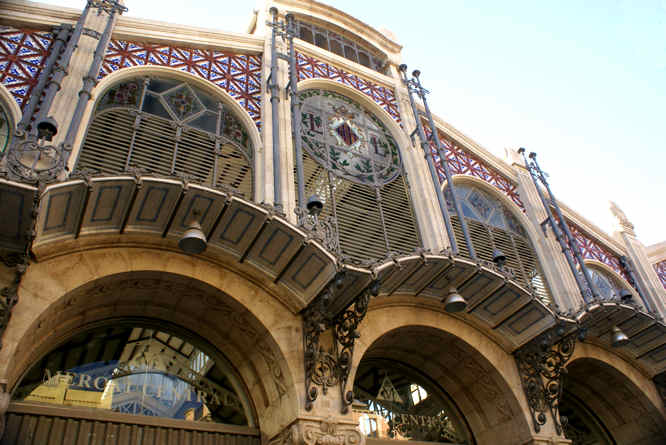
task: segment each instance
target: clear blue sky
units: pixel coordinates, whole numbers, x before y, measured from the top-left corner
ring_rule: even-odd
[[[607,202],[614,199],[635,225],[638,238],[647,245],[666,240],[666,33],[666,0],[616,1],[612,0],[548,2],[544,1],[456,1],[339,0],[326,2],[374,27],[391,29],[403,46],[403,60],[411,69],[420,68],[423,85],[431,91],[430,104],[436,113],[501,158],[505,147],[523,146],[538,153],[541,165],[549,174],[555,195],[609,233],[614,226]],[[225,1],[125,0],[131,16],[244,33],[255,2]],[[49,0],[45,2],[82,8],[85,0]]]

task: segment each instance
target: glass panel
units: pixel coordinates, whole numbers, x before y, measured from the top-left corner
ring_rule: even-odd
[[[140,102],[142,87],[140,83],[136,81],[131,81],[115,85],[109,89],[98,103],[97,112],[113,107],[122,107],[137,108]]]
[[[388,360],[380,360],[367,364],[361,363],[354,386],[354,402],[352,406],[354,416],[359,425],[359,429],[368,437],[383,439],[425,441],[465,444],[464,422],[459,419],[446,395],[421,377],[411,373],[407,374]]]
[[[217,117],[217,113],[216,113],[207,110],[204,114],[193,120],[187,123],[191,126],[214,134],[216,133]]]
[[[345,53],[345,57],[353,61],[358,61],[355,49],[353,47],[349,46],[345,46],[344,49]]]
[[[319,47],[323,48],[327,50],[329,49],[328,44],[328,40],[325,34],[316,33],[315,38],[315,44]]]
[[[4,153],[9,143],[11,132],[9,119],[4,109],[0,105],[0,154]]]
[[[247,408],[235,390],[235,378],[227,373],[227,367],[193,344],[167,331],[158,331],[140,326],[130,327],[111,327],[92,330],[76,336],[46,356],[31,369],[15,392],[14,399],[60,405],[93,408],[131,414],[186,420],[248,425]]]
[[[370,58],[367,53],[360,51],[358,53],[359,59],[359,63],[367,67],[371,67],[370,60]]]
[[[311,29],[307,26],[300,25],[300,37],[301,39],[310,43],[313,43],[313,35]]]
[[[301,136],[305,150],[334,174],[359,183],[377,185],[390,183],[399,175],[401,170],[397,144],[383,124],[369,112],[348,98],[337,93],[321,90],[308,90],[300,94],[302,106],[301,119],[302,119]]]
[[[171,116],[163,106],[160,101],[159,98],[150,93],[147,93],[144,102],[143,111],[167,119],[171,120]]]
[[[162,93],[178,85],[180,82],[175,80],[161,79],[151,79],[149,85],[149,90],[158,93]]]
[[[339,41],[335,40],[330,40],[330,43],[331,51],[343,57],[344,57],[342,46]]]

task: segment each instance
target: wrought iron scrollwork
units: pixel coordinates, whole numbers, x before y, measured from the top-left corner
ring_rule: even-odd
[[[565,370],[565,364],[573,354],[577,335],[573,334],[557,339],[555,333],[551,331],[537,338],[515,353],[515,357],[520,374],[523,387],[534,423],[534,430],[538,433],[547,420],[546,411],[550,410],[558,434],[562,434],[562,423],[566,423],[566,418],[559,419],[559,402],[562,392],[562,374]]]
[[[338,356],[338,366],[342,404],[342,414],[348,413],[348,406],[352,404],[353,400],[353,394],[352,390],[346,391],[347,382],[351,368],[355,339],[359,338],[360,335],[357,330],[360,323],[366,315],[370,298],[370,291],[365,291],[355,301],[353,309],[347,309],[336,319],[334,332],[336,341],[340,346],[340,350]]]
[[[294,209],[298,220],[298,225],[309,233],[309,238],[313,239],[322,243],[326,249],[335,254],[340,256],[340,247],[336,221],[334,217],[330,216],[318,216],[310,214],[304,209],[298,207]]]
[[[304,334],[304,355],[306,399],[305,406],[306,410],[311,410],[314,402],[319,395],[319,386],[325,395],[329,388],[339,384],[342,398],[341,413],[346,414],[353,399],[353,391],[346,391],[353,358],[354,343],[359,336],[357,329],[367,312],[370,296],[378,293],[379,285],[377,281],[373,281],[347,308],[338,315],[330,313],[329,309],[332,293],[331,286],[336,286],[336,278],[330,284],[303,313]],[[320,343],[320,335],[329,329],[333,329],[333,346],[327,351]]]

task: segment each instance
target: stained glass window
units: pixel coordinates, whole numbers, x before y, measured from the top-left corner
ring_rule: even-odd
[[[366,109],[346,96],[331,91],[312,89],[301,92],[301,137],[303,145],[304,189],[306,197],[316,193],[324,203],[322,217],[331,218],[339,236],[340,252],[349,262],[366,263],[383,259],[395,252],[412,253],[420,244],[407,185],[402,172],[402,166],[397,144],[385,125]]]
[[[24,378],[14,394],[14,399],[40,403],[93,408],[129,414],[195,421],[245,425],[253,424],[247,395],[237,393],[235,388],[241,387],[225,360],[172,333],[141,326],[129,327],[111,327],[93,330],[77,335],[36,363]]]
[[[536,253],[522,225],[505,205],[499,200],[480,188],[470,186],[466,184],[456,184],[455,192],[468,226],[472,243],[478,257],[482,260],[492,264],[496,249],[500,251],[506,256],[505,270],[510,271],[515,279],[520,285],[533,292],[544,304],[548,305],[552,302],[551,297],[538,261]],[[455,214],[449,189],[445,191],[447,200],[458,247],[463,255],[469,255],[460,224]]]
[[[587,267],[592,279],[600,293],[600,297],[605,300],[620,299],[621,290],[624,288],[615,277],[611,277],[611,275],[601,270],[594,267]]]
[[[308,90],[301,94],[302,107],[301,112],[302,123],[301,134],[305,149],[316,159],[336,175],[359,183],[381,185],[388,183],[395,179],[401,172],[401,165],[396,142],[383,124],[373,115],[345,96],[325,90]]]
[[[187,83],[172,79],[154,78],[146,80],[139,78],[112,86],[99,101],[80,154],[78,166],[110,173],[122,172],[133,166],[151,172],[170,175],[178,174],[187,176],[189,180],[217,187],[230,187],[247,197],[251,197],[253,185],[252,168],[254,152],[248,132],[230,108],[212,95]]]

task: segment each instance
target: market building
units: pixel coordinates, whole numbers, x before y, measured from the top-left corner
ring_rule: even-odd
[[[407,69],[396,39],[332,7],[310,0],[270,0],[252,14],[246,34],[213,31],[126,17],[124,1],[89,0],[82,11],[20,1],[3,1],[0,15],[0,444],[63,444],[388,445],[398,440],[450,444],[663,444],[666,439],[666,243],[646,247],[638,240],[628,217],[613,204],[618,230],[609,235],[554,198],[535,156],[515,148],[498,158],[430,112],[418,74]]]

